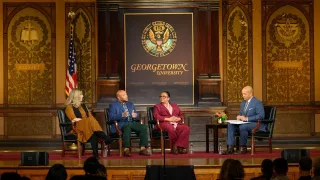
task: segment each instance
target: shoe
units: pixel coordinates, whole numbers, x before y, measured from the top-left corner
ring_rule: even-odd
[[[146,156],[150,156],[150,155],[147,149],[142,149],[144,150],[140,150],[139,155]]]
[[[173,148],[172,152],[174,155],[178,155],[179,154],[177,146],[173,146]]]
[[[186,149],[182,147],[178,147],[178,153],[181,154],[185,154],[186,153]]]
[[[240,154],[246,154],[247,152],[247,147],[246,146],[242,146],[241,148],[240,146]]]
[[[131,157],[132,155],[129,149],[125,150],[124,149],[123,155],[126,157]]]
[[[227,154],[234,154],[234,146],[228,146]]]

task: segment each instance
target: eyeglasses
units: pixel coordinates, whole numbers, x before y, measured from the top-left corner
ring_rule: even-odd
[[[159,96],[159,98],[163,98],[161,97],[166,98],[169,96]]]

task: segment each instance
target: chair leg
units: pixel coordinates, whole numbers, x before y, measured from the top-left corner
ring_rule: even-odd
[[[66,156],[65,155],[66,143],[64,142],[62,142],[62,157]]]
[[[238,151],[240,149],[239,146],[239,137],[235,137],[236,145],[236,150]]]
[[[122,138],[119,138],[119,152],[121,154],[119,154],[121,158],[123,153],[122,150],[123,152],[122,147]]]
[[[82,156],[86,155],[85,154],[85,143],[81,143],[82,147]]]
[[[111,155],[110,148],[111,144],[108,144],[107,146],[108,150],[107,154],[108,154],[109,157]]]
[[[272,153],[272,138],[269,138],[269,153]]]
[[[164,137],[162,135],[162,131],[161,133],[161,138],[160,136],[161,146],[161,154],[164,155],[164,150],[165,152],[164,145],[165,141],[164,143]]]
[[[77,142],[78,154],[78,159],[81,159],[81,150],[82,152],[81,144],[78,140]]]
[[[101,157],[104,157],[105,144],[104,141],[100,141],[101,147]]]
[[[254,136],[252,136],[251,139],[251,155],[254,155],[255,151],[255,144],[254,139],[255,141]]]

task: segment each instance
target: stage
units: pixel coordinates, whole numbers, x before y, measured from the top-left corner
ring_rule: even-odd
[[[260,166],[262,160],[266,158],[273,159],[281,157],[281,148],[275,148],[271,154],[265,149],[257,150],[255,155],[251,155],[249,152],[245,155],[223,155],[215,154],[212,152],[208,153],[202,152],[195,152],[194,154],[174,155],[167,152],[165,161],[167,165],[194,165],[196,177],[202,180],[212,180],[217,179],[221,166],[225,159],[232,158],[240,160],[245,168],[245,179],[250,179],[259,175],[261,171]],[[44,179],[50,167],[54,164],[59,163],[64,165],[67,169],[69,178],[75,175],[84,174],[84,171],[82,170],[83,164],[86,158],[90,157],[90,150],[80,161],[77,157],[76,152],[68,152],[65,157],[61,157],[61,151],[47,151],[49,154],[49,166],[20,166],[20,157],[21,151],[17,150],[12,150],[6,151],[2,150],[0,156],[0,173],[7,172],[17,172],[21,175],[27,176],[34,180]],[[106,166],[109,180],[121,180],[125,179],[132,180],[144,179],[146,165],[163,165],[164,163],[163,156],[158,152],[153,153],[150,157],[139,156],[137,152],[132,153],[132,157],[119,157],[118,152],[112,152],[111,156],[99,158],[100,163]],[[299,175],[298,163],[293,164],[289,164],[289,179],[298,179]],[[320,147],[299,147],[299,149],[309,149],[311,158],[320,157]]]

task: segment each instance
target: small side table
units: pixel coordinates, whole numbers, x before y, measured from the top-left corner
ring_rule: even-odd
[[[213,142],[214,146],[214,153],[218,153],[218,129],[227,128],[228,124],[229,123],[223,123],[221,124],[207,124],[206,127],[206,153],[209,153],[209,129],[213,129],[213,138],[214,144]]]

